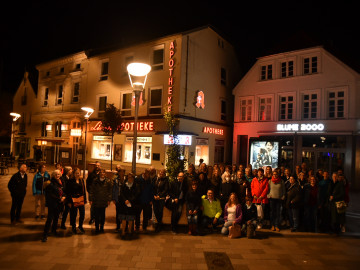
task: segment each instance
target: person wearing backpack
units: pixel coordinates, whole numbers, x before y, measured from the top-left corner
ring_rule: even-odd
[[[33,188],[33,195],[35,199],[35,218],[38,220],[41,214],[41,219],[45,219],[45,192],[44,194],[45,189],[44,184],[49,181],[50,181],[50,176],[48,172],[46,171],[46,167],[44,164],[40,165],[39,164],[38,170],[33,179],[32,190]]]

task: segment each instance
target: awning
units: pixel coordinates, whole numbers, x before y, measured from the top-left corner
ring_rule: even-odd
[[[200,135],[192,132],[180,131],[179,130],[178,135],[189,135],[194,136],[198,136]],[[169,133],[169,131],[158,131],[154,134],[157,135],[168,135]]]

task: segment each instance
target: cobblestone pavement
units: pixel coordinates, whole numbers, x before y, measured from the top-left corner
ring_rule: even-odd
[[[158,233],[140,234],[132,241],[121,240],[118,234],[114,233],[115,209],[112,204],[107,210],[107,218],[104,234],[96,235],[92,234],[95,227],[88,225],[89,206],[86,206],[85,235],[72,235],[67,220],[67,230],[59,230],[60,237],[49,237],[48,242],[44,243],[40,241],[45,220],[35,221],[34,216],[34,203],[30,187],[32,182],[33,174],[29,173],[29,186],[23,209],[22,216],[25,223],[10,227],[9,215],[11,199],[7,187],[10,175],[0,176],[0,269],[54,269],[65,270],[70,269],[81,270],[89,269],[93,270],[112,269],[252,269],[256,270],[267,269],[356,269],[360,263],[360,241],[358,237],[360,230],[358,213],[359,205],[358,194],[351,194],[354,198],[351,202],[349,209],[351,217],[347,219],[347,232],[340,236],[325,234],[303,233],[290,233],[287,229],[277,233],[264,229],[259,232],[257,239],[248,239],[243,237],[238,239],[229,239],[218,234],[214,234],[203,236],[188,236],[185,231],[176,235],[171,234],[169,230]],[[232,265],[225,267],[220,260],[208,264],[205,260],[204,252],[223,252],[229,257]],[[14,173],[16,168],[11,168],[9,173]]]

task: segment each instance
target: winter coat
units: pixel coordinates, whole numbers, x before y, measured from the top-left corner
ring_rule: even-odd
[[[44,183],[48,181],[50,181],[50,175],[45,171],[43,176],[40,172],[38,172],[36,173],[33,179],[32,189],[33,191],[33,195],[39,195],[44,194],[45,186],[44,188]]]
[[[333,196],[333,198],[330,202],[330,204],[331,222],[334,224],[344,224],[345,222],[345,213],[340,213],[342,214],[337,213],[336,202],[343,201],[345,200],[345,186],[343,182],[339,181],[337,181],[332,185],[332,189],[330,194],[328,195]]]
[[[155,180],[153,188],[154,192],[154,196],[158,196],[163,199],[165,199],[168,194],[169,190],[169,182],[167,178],[168,177],[163,177],[165,178],[158,178]]]
[[[237,178],[236,180],[235,187],[235,191],[238,197],[239,201],[241,204],[245,203],[245,198],[247,194],[251,194],[251,187],[250,189],[251,184],[245,179],[247,178],[243,178],[241,179]]]
[[[209,189],[212,189],[214,192],[214,197],[217,198],[219,197],[221,184],[222,180],[221,176],[217,176],[213,175],[210,180],[209,183]]]
[[[56,180],[55,178],[51,178],[50,183],[51,184],[46,185],[45,192],[45,205],[49,208],[54,208],[52,209],[59,208],[62,206],[61,198],[64,196],[63,185]]]
[[[328,190],[329,190],[329,186],[331,179],[329,178],[325,180],[323,177],[318,183],[319,201],[319,205],[323,206],[327,204],[329,199]]]
[[[132,185],[133,186],[128,186],[127,181],[126,181],[121,185],[120,198],[119,196],[120,213],[124,215],[135,215],[139,205],[139,201],[140,189],[139,185],[134,181]],[[126,199],[130,202],[131,206],[129,208],[125,203]]]
[[[116,173],[115,176],[113,179],[113,184],[112,182],[113,187],[112,190],[112,200],[115,201],[116,204],[117,202],[118,204],[120,195],[121,187],[125,180],[123,179],[119,179],[119,177]]]
[[[97,178],[99,178],[99,173],[100,171],[93,170],[89,175],[87,179],[86,180],[86,189],[89,194],[91,191],[91,187],[93,183],[94,183]]]
[[[13,175],[8,183],[8,188],[10,192],[12,197],[25,197],[26,193],[27,183],[27,175],[25,172],[24,177],[23,179],[21,176],[21,175],[20,171]]]
[[[83,179],[79,179],[79,183],[78,184],[74,178],[70,178],[68,182],[65,189],[66,197],[66,203],[69,203],[73,205],[72,197],[73,198],[78,198],[82,196],[84,196],[84,200],[85,204],[87,202],[87,198],[86,196],[84,180]]]
[[[139,186],[140,193],[139,198],[139,202],[143,204],[147,204],[153,201],[154,199],[154,193],[153,186],[151,183],[151,179],[146,180],[142,177],[139,178],[136,178],[135,183],[136,181]]]
[[[252,203],[250,207],[248,208],[247,204],[244,204],[242,208],[242,223],[245,223],[250,220],[251,221],[257,220],[257,209],[256,205]]]
[[[288,191],[287,194],[286,207],[289,208],[299,208],[302,204],[302,198],[301,194],[302,194],[301,188],[298,183],[294,183],[294,184],[290,186]]]
[[[188,190],[187,184],[184,180],[182,183],[180,181],[176,180],[170,184],[169,195],[171,199],[178,199],[179,201],[179,203],[184,203],[186,194]],[[181,199],[180,197],[181,194]]]
[[[236,212],[235,217],[236,215],[235,223],[240,224],[242,220],[242,209],[240,204],[236,205]],[[225,206],[224,211],[224,221],[227,222],[228,220],[228,202]]]
[[[192,191],[188,191],[185,198],[186,204],[187,215],[190,210],[192,211],[197,210],[199,213],[199,210],[201,206],[201,196],[202,196],[198,190],[198,188],[196,191],[190,190]]]
[[[257,197],[257,199],[253,199],[253,203],[268,203],[269,201],[267,197],[268,191],[269,193],[269,186],[268,179],[265,177],[264,176],[260,182],[258,179],[259,178],[254,178],[251,183],[251,190],[253,198],[255,196]],[[259,199],[259,197],[262,197],[262,200]]]
[[[89,196],[89,201],[91,201],[93,207],[99,207],[97,208],[107,207],[109,202],[112,200],[112,183],[110,179],[106,178],[102,181],[98,178],[92,183]]]

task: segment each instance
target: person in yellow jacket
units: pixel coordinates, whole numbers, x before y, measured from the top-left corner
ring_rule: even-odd
[[[214,195],[214,191],[210,189],[207,192],[207,196],[203,195],[202,198],[202,227],[205,228],[212,229],[224,223],[222,216],[221,218],[222,211],[221,207],[220,200],[215,198]]]

